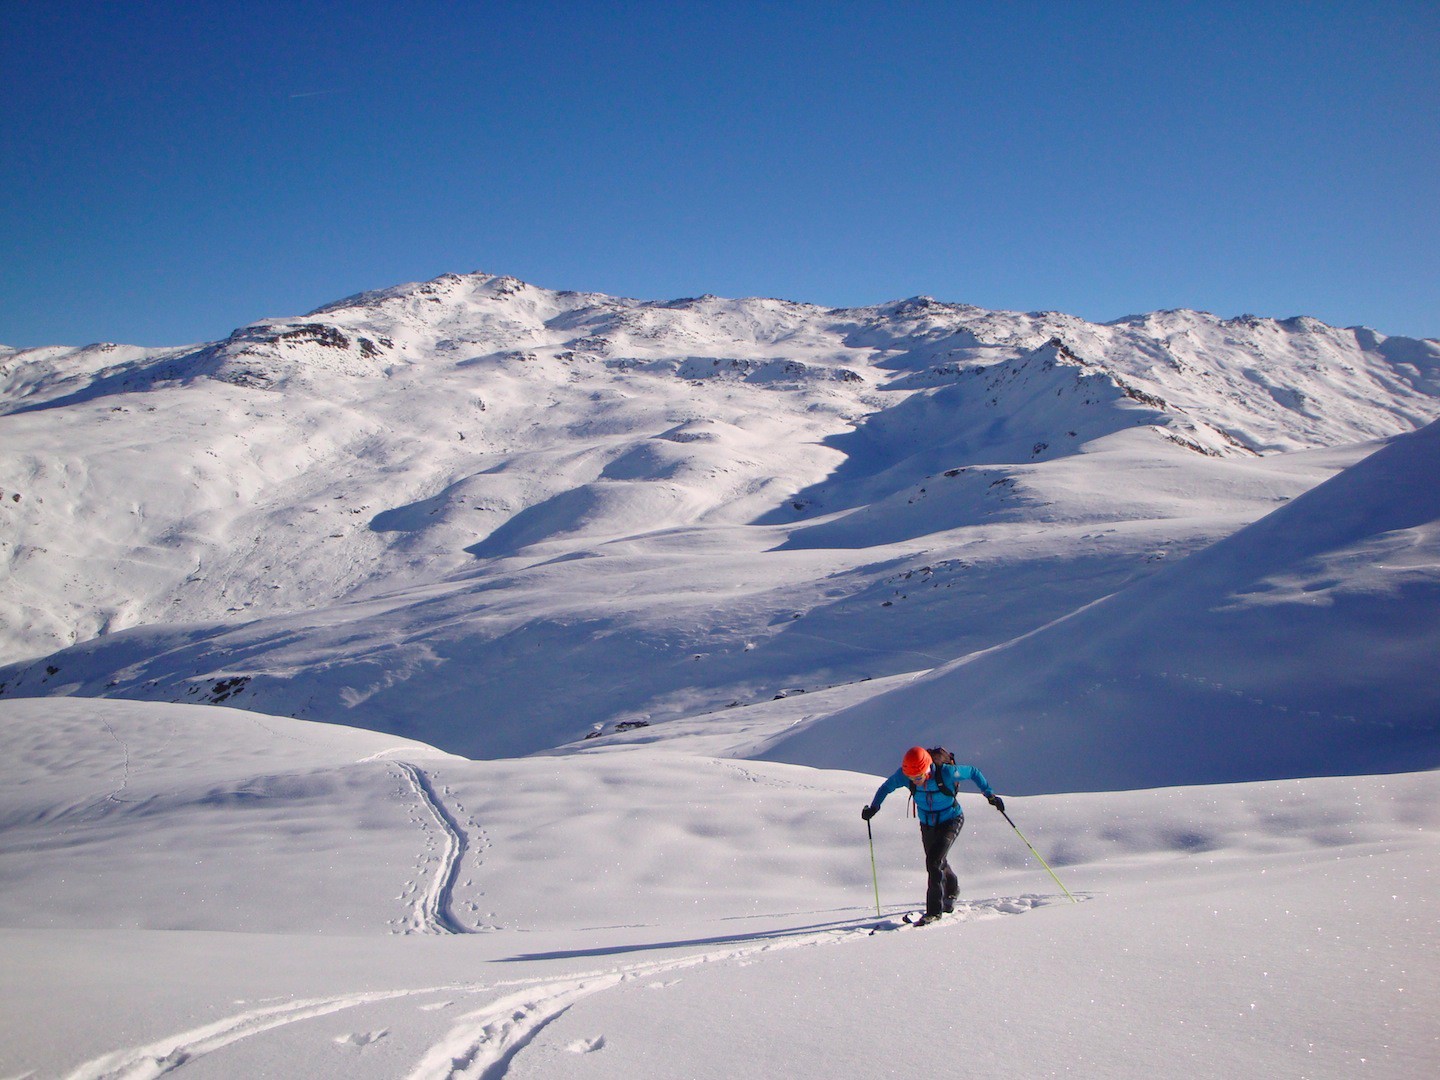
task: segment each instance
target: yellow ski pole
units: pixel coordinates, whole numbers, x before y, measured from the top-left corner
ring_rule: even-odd
[[[1060,881],[1058,877],[1046,861],[1028,840],[1015,824],[1006,811],[1002,810],[1002,814],[1011,825],[1014,830],[1035,857],[1048,872],[1065,894],[1073,902],[1078,903],[1078,901]]]
[[[869,820],[867,818],[867,834],[869,834],[871,862],[872,862],[872,879],[874,883],[877,917],[881,917],[881,911],[880,900],[878,890],[878,873],[876,869],[876,864],[873,837],[873,830]]]

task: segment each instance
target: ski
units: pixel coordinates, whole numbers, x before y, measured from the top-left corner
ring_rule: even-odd
[[[873,924],[869,928],[869,934],[874,934],[881,931],[892,931],[929,924],[923,922],[924,913],[920,911],[908,911],[897,917],[889,917]]]
[[[943,916],[934,916],[927,919],[924,913],[916,911],[907,913],[903,916],[903,920],[907,925],[916,926],[929,925],[939,921]]]

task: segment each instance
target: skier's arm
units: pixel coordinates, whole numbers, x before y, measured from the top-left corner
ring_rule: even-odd
[[[988,799],[995,795],[988,781],[979,769],[967,765],[955,767],[961,779],[970,779],[984,796]]]
[[[902,771],[897,771],[888,778],[877,790],[870,804],[874,809],[878,810],[888,794],[902,786],[906,785],[906,778]]]
[[[971,766],[963,766],[964,770],[968,773],[970,778],[992,806],[1004,814],[1004,804],[1002,799],[994,793],[988,781],[979,770]]]

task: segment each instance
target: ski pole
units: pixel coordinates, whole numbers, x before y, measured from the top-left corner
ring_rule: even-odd
[[[1065,894],[1072,902],[1079,903],[1076,899],[1063,884],[1050,866],[1013,822],[1008,813],[1002,810],[1002,814],[1011,825],[1014,830],[1035,857],[1050,874]]]
[[[878,874],[876,866],[873,837],[873,829],[868,819],[866,823],[869,836],[871,861],[872,863],[872,879],[874,883],[877,917],[881,916],[881,911],[878,887]]]

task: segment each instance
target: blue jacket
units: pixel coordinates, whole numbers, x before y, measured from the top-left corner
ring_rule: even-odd
[[[994,793],[981,771],[969,765],[945,765],[934,766],[924,783],[915,787],[914,796],[920,824],[928,826],[939,825],[963,816],[963,812],[953,794],[962,780],[970,780],[987,798]],[[901,770],[897,770],[877,790],[870,804],[878,809],[888,794],[902,787],[911,787],[911,782]]]

